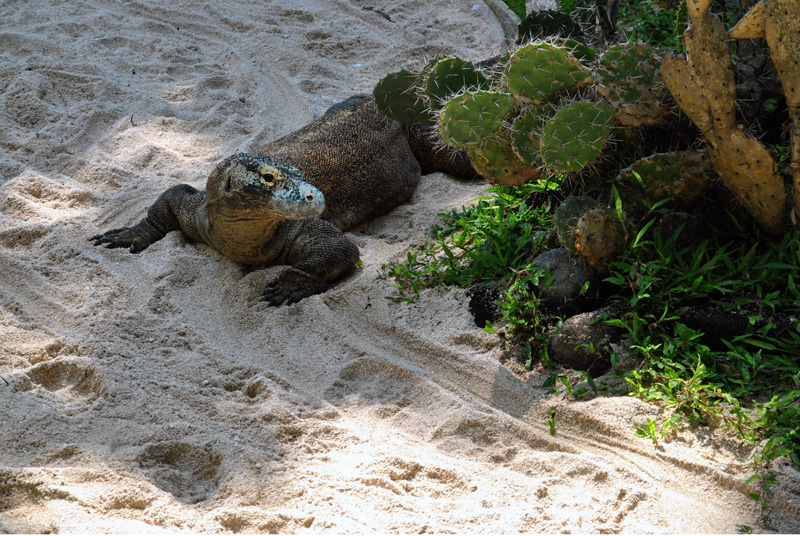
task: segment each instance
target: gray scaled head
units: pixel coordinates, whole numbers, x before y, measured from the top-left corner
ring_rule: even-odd
[[[265,156],[240,153],[230,157],[220,165],[224,170],[221,177],[223,181],[219,194],[228,211],[243,219],[270,218],[294,220],[312,218],[321,215],[325,208],[324,196],[320,190],[306,182],[301,172],[297,168],[279,163]]]

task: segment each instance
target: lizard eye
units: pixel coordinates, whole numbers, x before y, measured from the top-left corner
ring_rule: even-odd
[[[261,180],[264,185],[268,187],[274,187],[275,183],[275,178],[273,174],[269,173],[262,173],[261,176]]]

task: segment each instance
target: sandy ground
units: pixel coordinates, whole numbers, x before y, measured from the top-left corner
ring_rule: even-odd
[[[333,289],[290,307],[266,308],[254,299],[280,268],[253,273],[175,232],[140,255],[90,246],[89,235],[137,221],[160,192],[183,181],[201,188],[214,164],[231,153],[254,147],[301,127],[340,99],[370,90],[383,75],[449,50],[476,61],[504,51],[503,29],[481,1],[417,0],[386,4],[375,0],[240,0],[208,3],[101,0],[6,0],[0,3],[0,412],[0,532],[162,532],[166,531],[259,532],[736,532],[738,524],[755,525],[760,513],[744,482],[751,473],[734,441],[719,431],[695,430],[659,447],[633,436],[634,425],[658,414],[655,407],[624,396],[577,401],[560,394],[546,397],[542,374],[519,375],[502,366],[503,350],[497,338],[473,326],[463,291],[424,292],[416,305],[386,301],[393,284],[374,279],[383,262],[403,259],[409,244],[422,242],[437,215],[479,196],[485,185],[460,183],[439,174],[426,176],[412,202],[350,234],[362,250],[363,268]],[[775,529],[800,532],[800,477],[783,464],[769,514]],[[545,421],[550,409],[556,410],[556,434],[550,437]]]

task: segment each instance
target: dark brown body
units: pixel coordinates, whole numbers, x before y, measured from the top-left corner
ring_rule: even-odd
[[[410,147],[403,128],[380,112],[371,99],[355,97],[334,106],[320,118],[303,128],[255,151],[282,163],[296,167],[303,173],[306,181],[320,189],[325,196],[326,209],[322,216],[343,231],[388,212],[409,199],[420,181],[421,168]]]

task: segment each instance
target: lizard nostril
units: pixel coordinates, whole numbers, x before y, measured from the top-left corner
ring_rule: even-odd
[[[316,200],[316,197],[312,194],[306,194],[306,199],[308,202],[312,202]]]

